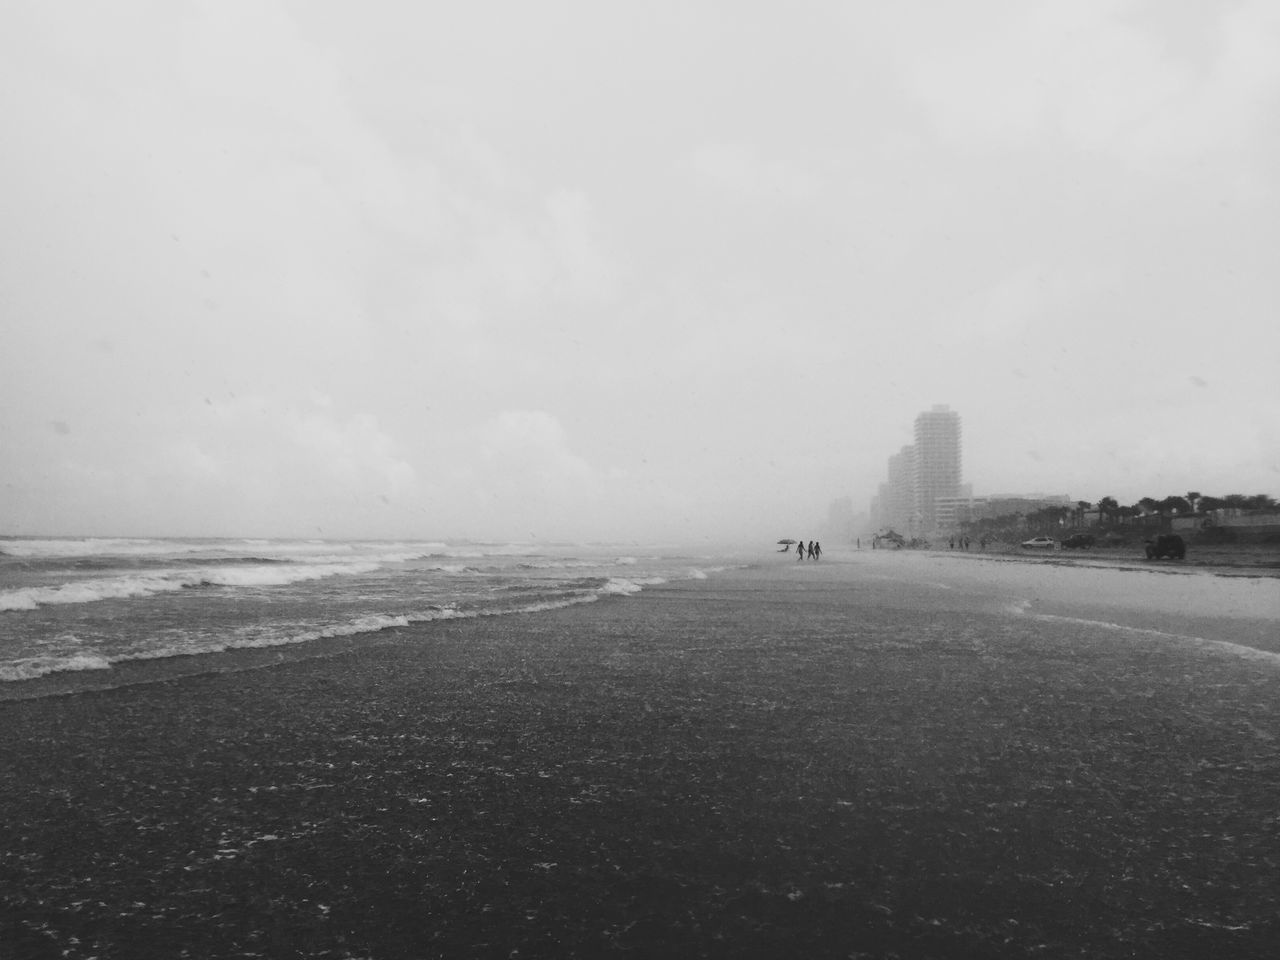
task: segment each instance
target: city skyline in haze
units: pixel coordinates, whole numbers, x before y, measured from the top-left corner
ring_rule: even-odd
[[[10,146],[0,164],[0,534],[773,540],[822,516],[834,496],[867,504],[916,413],[941,398],[965,414],[965,480],[980,490],[1066,490],[1085,500],[1191,489],[1254,492],[1280,489],[1280,326],[1280,129],[1280,11],[1272,4],[981,2],[964,5],[805,2],[788,8],[702,4],[380,5],[378,16],[335,1],[48,5],[20,0],[0,12],[0,115]]]

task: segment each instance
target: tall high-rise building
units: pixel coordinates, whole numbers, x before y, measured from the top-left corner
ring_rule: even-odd
[[[914,508],[920,531],[927,537],[937,530],[939,521],[937,503],[938,498],[954,498],[961,495],[961,416],[946,405],[935,405],[931,410],[918,414],[914,427]]]

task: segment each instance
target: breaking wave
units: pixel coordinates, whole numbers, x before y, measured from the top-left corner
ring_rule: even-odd
[[[0,665],[0,682],[14,681],[34,679],[54,672],[72,671],[106,670],[112,667],[111,661],[103,657],[82,653],[60,657],[48,656],[27,658]]]
[[[0,682],[30,680],[53,673],[111,669],[117,663],[136,660],[153,660],[224,652],[236,649],[264,648],[303,644],[319,640],[370,635],[418,623],[545,612],[595,602],[606,597],[635,595],[646,587],[668,582],[664,577],[632,578],[585,578],[574,583],[567,593],[515,605],[461,608],[454,604],[432,606],[412,613],[396,615],[378,614],[359,617],[349,621],[294,631],[232,634],[220,638],[184,639],[108,656],[84,652],[24,658],[0,665]],[[125,583],[129,578],[116,578],[120,581],[103,590],[100,582],[81,599],[71,599],[72,593],[52,602],[82,602],[114,595],[135,595],[110,592],[132,589],[135,585]],[[176,590],[188,585],[170,579],[162,589]],[[690,578],[696,578],[702,571],[690,570]],[[312,570],[315,576],[329,575]]]
[[[138,575],[131,575],[75,581],[54,587],[26,587],[0,592],[0,611],[32,610],[45,605],[87,603],[111,599],[127,599],[202,587],[255,587],[278,586],[335,576],[367,573],[380,568],[378,563],[362,562],[345,564],[288,565],[220,566],[201,567]]]
[[[663,577],[648,577],[631,579],[625,578],[609,578],[599,589],[601,596],[614,595],[632,595],[640,592],[647,586],[657,585],[669,582]]]

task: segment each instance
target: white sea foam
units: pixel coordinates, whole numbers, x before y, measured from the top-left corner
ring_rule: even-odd
[[[286,642],[304,642],[315,639],[351,636],[367,633],[375,633],[392,628],[409,626],[410,618],[406,616],[373,615],[359,618],[349,623],[336,625],[297,635]]]
[[[134,598],[204,586],[247,587],[277,586],[341,575],[357,575],[378,569],[380,565],[371,561],[344,564],[254,565],[234,567],[200,567],[138,575],[132,575],[75,581],[55,587],[26,587],[0,592],[0,611],[32,610],[45,605],[88,603],[101,600]]]
[[[0,681],[21,681],[60,671],[105,670],[123,662],[219,653],[242,648],[272,648],[342,637],[357,645],[365,637],[418,623],[551,611],[608,598],[624,598],[671,579],[705,579],[707,572],[688,565],[691,559],[633,558],[614,550],[597,557],[540,553],[522,545],[462,545],[428,558],[421,551],[439,549],[439,543],[336,543],[328,541],[192,541],[68,541],[62,556],[46,557],[52,572],[65,579],[60,585],[26,586],[0,590],[0,611],[30,611],[42,606],[165,596],[170,599],[149,606],[145,621],[119,616],[97,620],[83,639],[53,627],[58,620],[14,615],[14,634],[3,638],[8,653],[0,667]],[[272,594],[280,601],[247,618],[235,604],[211,603],[201,596],[236,596],[238,591],[364,574],[380,570],[376,584],[328,585],[311,593],[304,585]],[[88,572],[77,557],[96,555],[107,559],[97,577],[79,577]],[[9,567],[23,577],[47,577],[36,560]],[[449,575],[485,574],[480,587]],[[134,546],[142,562],[118,551]],[[467,555],[492,558],[475,566]],[[414,562],[403,568],[394,562],[406,558]]]
[[[554,600],[549,600],[526,605],[509,611],[513,613],[526,613],[545,612],[593,602],[600,598],[596,595],[588,594]]]
[[[528,560],[522,562],[517,565],[519,569],[542,570],[596,568],[611,565],[603,560],[571,559],[550,559]],[[499,570],[503,567],[496,567],[491,569]]]
[[[656,585],[668,582],[665,578],[660,577],[630,578],[610,578],[597,591],[602,595],[630,595],[641,592],[645,586]]]
[[[111,662],[105,658],[91,654],[80,653],[64,656],[52,656],[25,658],[0,665],[0,682],[14,681],[34,679],[54,672],[71,671],[103,670],[111,668]]]
[[[115,577],[74,582],[55,587],[29,587],[0,592],[0,611],[33,610],[40,606],[56,604],[74,604],[110,599],[121,599],[152,595],[160,592],[181,590],[185,584],[176,580],[151,577]]]
[[[183,574],[184,586],[201,585],[224,586],[274,586],[343,575],[359,575],[379,569],[380,563],[369,561],[338,564],[307,564],[280,566],[253,566],[222,568],[201,568],[194,577]]]

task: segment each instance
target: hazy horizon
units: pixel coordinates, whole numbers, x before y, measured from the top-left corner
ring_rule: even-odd
[[[43,4],[18,0],[0,14],[0,362],[0,533],[12,535],[224,536],[706,542],[809,536],[841,496],[862,514],[919,412],[944,402],[963,417],[963,478],[976,493],[1043,492],[1092,501],[1185,493],[1280,493],[1280,123],[1280,7],[1262,0],[1222,2],[833,3],[607,5],[582,2],[376,5],[258,0]]]

